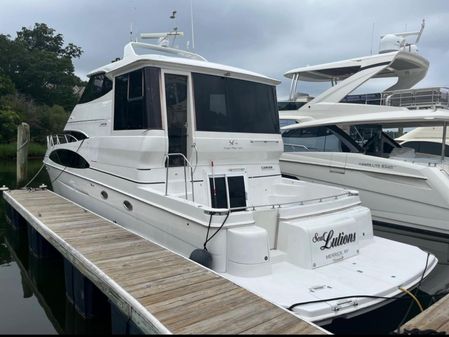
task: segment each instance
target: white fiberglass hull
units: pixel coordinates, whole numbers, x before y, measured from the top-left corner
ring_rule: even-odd
[[[300,268],[285,258],[285,253],[277,249],[270,250],[271,273],[265,275],[246,277],[233,275],[225,272],[218,272],[223,276],[253,292],[281,306],[288,307],[295,303],[329,299],[344,296],[356,296],[348,300],[324,301],[320,303],[298,306],[294,310],[298,315],[308,320],[324,324],[337,317],[349,317],[375,308],[388,302],[383,299],[356,297],[363,295],[389,297],[402,294],[398,287],[410,288],[414,286],[435,267],[438,260],[415,247],[376,237],[358,250],[356,255],[343,260],[316,268]],[[100,215],[117,223],[142,236],[158,243],[187,257],[193,249],[202,247],[207,227],[192,219],[186,221],[186,215],[142,200],[132,194],[133,183],[127,182],[122,185],[122,190],[109,186],[116,186],[112,178],[104,176],[104,181],[99,183],[90,177],[83,177],[68,169],[61,173],[60,169],[46,165],[53,184],[54,191]],[[222,230],[208,247],[212,252],[226,244],[226,230]],[[219,271],[223,268],[222,256],[213,255],[214,260],[219,261],[214,264],[213,269]],[[122,206],[123,199],[130,201],[134,207],[132,213]],[[108,195],[107,201],[100,198],[100,190],[106,191]],[[358,206],[353,209],[351,214],[363,211],[363,207]],[[126,187],[128,183],[128,193],[122,192]],[[334,213],[346,213],[345,210]],[[428,258],[427,267],[423,273]]]
[[[439,236],[449,236],[449,175],[437,166],[433,165],[420,165],[404,161],[352,153],[326,153],[322,152],[304,153],[284,153],[281,158],[281,170],[283,174],[303,180],[316,182],[358,190],[363,204],[371,209],[373,220],[397,225]]]

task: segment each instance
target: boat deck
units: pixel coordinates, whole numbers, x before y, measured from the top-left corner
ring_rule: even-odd
[[[135,234],[112,222],[107,220],[48,190],[16,190],[4,192],[3,197],[27,222],[96,286],[145,333],[170,333],[177,334],[198,333],[255,334],[325,334],[326,331],[261,298],[215,273],[181,256]]]

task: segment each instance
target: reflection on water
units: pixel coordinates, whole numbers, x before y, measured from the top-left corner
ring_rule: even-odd
[[[73,305],[66,299],[65,292],[63,258],[59,255],[52,258],[38,259],[28,251],[28,241],[26,229],[14,229],[6,221],[4,202],[3,199],[0,203],[0,304],[0,315],[1,319],[0,334],[75,334],[110,333],[110,318],[96,319],[84,319],[78,314]],[[15,188],[16,171],[14,161],[2,161],[0,165],[0,186],[5,185],[11,188]],[[28,170],[28,177],[31,178],[41,168],[42,160],[29,161]],[[43,183],[49,186],[49,179],[44,169],[30,186],[36,187]]]
[[[26,230],[13,229],[6,221],[3,200],[0,204],[0,304],[0,315],[1,319],[0,334],[89,334],[96,333],[109,334],[111,330],[110,315],[106,314],[102,319],[84,319],[78,314],[73,305],[66,299],[65,292],[63,258],[59,255],[52,258],[38,259],[28,251],[28,240]],[[404,300],[398,300],[369,313],[349,319],[338,319],[323,328],[337,334],[384,334],[394,331],[401,322],[412,317],[420,311],[409,297],[404,296]],[[449,267],[442,261],[429,278],[424,281],[421,289],[429,292],[418,291],[418,297],[423,306],[427,307],[437,299],[441,298],[449,287]],[[1,162],[0,167],[0,187],[4,184],[11,188],[15,188],[15,162]],[[43,183],[50,186],[47,174],[44,169],[31,186],[36,187]],[[38,160],[29,162],[29,177],[39,170],[42,162]],[[413,239],[406,239],[412,244],[420,244],[420,242],[413,243]]]

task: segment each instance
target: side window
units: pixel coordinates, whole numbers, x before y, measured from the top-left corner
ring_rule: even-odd
[[[115,93],[114,116],[114,130],[153,129],[162,129],[159,82],[160,74],[160,68],[146,67],[123,75],[115,77]]]
[[[80,104],[89,102],[103,96],[107,93],[112,89],[112,81],[103,74],[98,74],[90,77],[89,81],[79,101]]]
[[[50,153],[49,157],[52,161],[56,163],[67,167],[83,169],[85,168],[89,168],[89,164],[82,156],[75,152],[70,150],[64,149],[57,149]]]
[[[282,134],[284,145],[284,152],[302,152],[306,151],[325,152],[340,152],[346,150],[341,146],[343,145],[340,140],[332,131],[325,127],[315,127],[311,128],[297,129],[287,131]]]

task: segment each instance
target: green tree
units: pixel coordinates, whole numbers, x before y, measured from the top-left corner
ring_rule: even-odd
[[[13,40],[7,35],[0,35],[0,72],[12,81],[19,92],[28,96],[37,102],[51,106],[59,105],[70,111],[76,103],[78,98],[74,91],[74,87],[83,83],[74,73],[73,59],[81,56],[82,52],[81,48],[71,43],[64,47],[64,40],[62,34],[56,34],[54,29],[50,28],[45,23],[36,23],[32,30],[22,26],[21,31],[17,32],[17,37]]]
[[[0,97],[8,95],[11,95],[15,93],[15,89],[14,84],[9,77],[6,76],[0,73]]]
[[[0,143],[8,143],[14,140],[16,133],[16,129],[18,122],[19,124],[20,119],[17,113],[11,110],[5,109],[6,110],[0,109]]]

